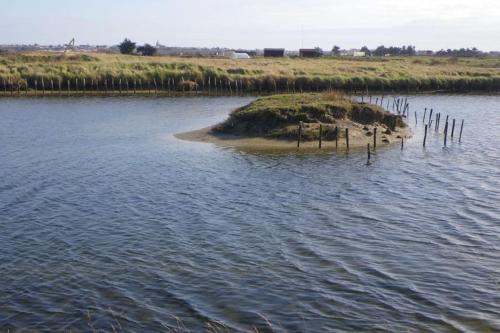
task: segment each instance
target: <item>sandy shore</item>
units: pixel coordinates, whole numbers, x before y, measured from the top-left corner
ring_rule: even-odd
[[[211,143],[223,147],[230,147],[246,151],[288,151],[297,150],[297,141],[270,139],[259,137],[246,137],[222,134],[216,134],[212,133],[212,126],[198,130],[176,134],[176,138],[187,141]],[[374,126],[367,126],[356,124],[349,122],[349,150],[366,150],[367,144],[373,145],[373,130]],[[399,128],[390,134],[386,134],[382,133],[384,129],[377,126],[377,146],[380,147],[401,143],[401,138],[411,138],[411,131],[408,127],[404,128]],[[322,149],[327,150],[346,150],[346,139],[343,137],[338,140],[338,149],[335,141],[322,141]],[[309,151],[317,151],[319,145],[318,141],[308,141],[300,143],[300,150]],[[345,130],[346,127],[339,124],[340,129]]]

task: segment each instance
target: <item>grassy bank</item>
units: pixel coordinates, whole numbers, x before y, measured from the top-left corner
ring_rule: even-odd
[[[146,90],[169,91],[207,91],[225,93],[243,92],[252,93],[264,93],[336,90],[354,91],[403,92],[440,91],[459,92],[500,92],[500,59],[420,57],[388,58],[328,58],[316,59],[280,58],[276,59],[260,58],[245,60],[169,57],[145,57],[118,55],[73,53],[68,55],[48,53],[27,53],[23,54],[0,54],[0,92],[6,93],[27,90],[65,91],[69,90],[92,91]]]

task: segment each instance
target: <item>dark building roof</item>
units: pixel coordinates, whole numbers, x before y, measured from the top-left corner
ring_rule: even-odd
[[[285,49],[279,48],[267,48],[265,49],[264,50],[264,57],[284,57],[285,53]]]
[[[300,49],[299,51],[300,57],[306,57],[310,58],[317,57],[322,57],[323,55],[323,51],[320,49]]]

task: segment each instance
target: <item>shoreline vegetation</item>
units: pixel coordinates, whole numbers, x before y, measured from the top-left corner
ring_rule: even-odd
[[[315,59],[293,58],[261,58],[245,59],[172,57],[168,56],[142,57],[127,55],[70,52],[66,54],[43,52],[0,54],[0,96],[85,95],[141,94],[176,95],[226,95],[243,94],[256,95],[328,91],[337,90],[351,94],[448,92],[453,93],[467,93],[471,92],[500,93],[500,58],[490,58],[396,57],[343,58],[335,57],[326,57]]]
[[[402,115],[390,113],[377,105],[355,101],[342,93],[334,92],[327,93],[310,93],[275,95],[261,98],[232,112],[227,120],[215,126],[176,135],[177,138],[188,141],[212,143],[220,146],[238,148],[242,150],[270,150],[275,151],[300,149],[306,151],[316,151],[320,148],[328,151],[337,149],[344,150],[364,148],[369,144],[383,146],[399,142],[403,139],[411,136],[411,132],[404,122]]]

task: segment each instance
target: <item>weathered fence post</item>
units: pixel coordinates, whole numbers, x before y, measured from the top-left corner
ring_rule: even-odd
[[[401,149],[403,152],[404,146],[404,139],[402,136],[401,141]]]
[[[301,139],[302,131],[302,122],[300,122],[298,128],[298,135],[297,148],[300,148]]]
[[[346,148],[348,151],[349,147],[349,130],[347,127],[345,132],[346,134]]]
[[[427,146],[426,145],[426,142],[428,127],[427,123],[425,126],[425,130],[423,143],[423,147]]]
[[[338,126],[336,126],[335,131],[336,148],[337,150],[338,148],[338,143],[339,135],[339,131]]]
[[[460,132],[459,137],[459,142],[460,144],[462,139],[462,135],[464,124],[464,120],[462,120]]]
[[[452,121],[452,125],[451,138],[455,138],[454,137],[455,124],[456,120],[454,118]]]
[[[431,128],[432,118],[433,113],[433,109],[430,110],[429,121],[429,128]]]
[[[447,140],[448,128],[449,124],[447,120],[445,124],[444,137],[444,145],[446,148],[447,144]]]
[[[371,157],[370,145],[368,142],[367,149],[367,165],[371,164],[370,163]]]
[[[376,149],[377,141],[377,129],[375,126],[373,136],[374,136],[373,147],[373,149]]]
[[[319,149],[322,149],[322,139],[323,131],[322,124],[320,124],[319,127]]]

